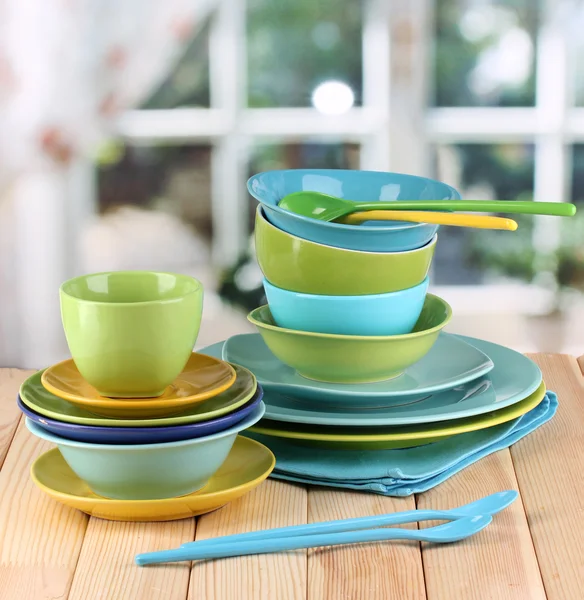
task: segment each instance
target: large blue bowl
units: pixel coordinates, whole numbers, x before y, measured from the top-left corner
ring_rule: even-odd
[[[263,394],[262,388],[258,385],[256,392],[252,398],[239,409],[211,420],[171,426],[151,427],[115,427],[83,425],[55,420],[40,414],[31,409],[18,397],[17,402],[21,411],[40,427],[48,432],[67,439],[85,443],[123,445],[150,444],[176,442],[206,436],[220,432],[235,425],[250,415],[260,404]]]
[[[387,252],[407,251],[424,246],[432,239],[438,229],[436,225],[395,222],[386,222],[381,226],[377,220],[356,226],[324,222],[292,213],[277,206],[278,202],[286,195],[303,190],[316,191],[355,201],[432,200],[457,200],[461,197],[455,189],[439,181],[410,175],[386,172],[318,169],[300,169],[296,170],[277,170],[256,174],[248,180],[248,190],[263,206],[267,219],[277,227],[296,236],[326,245],[355,250]]]
[[[316,295],[289,291],[275,286],[264,279],[264,287],[271,314],[278,326],[288,329],[321,333],[366,336],[383,336],[407,334],[412,331],[421,313],[428,288],[429,279],[427,276],[423,282],[414,287],[399,291],[375,295],[343,296]]]

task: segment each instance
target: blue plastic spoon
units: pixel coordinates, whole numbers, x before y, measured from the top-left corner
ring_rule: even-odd
[[[481,531],[493,520],[491,515],[478,515],[452,521],[435,527],[419,530],[392,528],[379,528],[328,534],[310,535],[238,542],[227,544],[223,543],[198,549],[194,547],[185,547],[154,553],[138,555],[135,560],[138,565],[156,564],[168,562],[187,561],[279,552],[306,548],[392,540],[412,540],[436,543],[449,543],[464,539]]]
[[[471,503],[455,508],[443,511],[426,509],[405,511],[380,515],[307,524],[296,526],[290,526],[219,537],[211,539],[185,543],[180,546],[183,548],[194,547],[198,548],[214,546],[218,544],[289,537],[327,533],[338,533],[355,530],[410,523],[426,520],[451,520],[479,515],[493,515],[503,510],[517,499],[519,493],[514,490],[508,490],[489,495]]]

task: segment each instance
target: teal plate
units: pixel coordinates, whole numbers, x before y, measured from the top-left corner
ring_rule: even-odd
[[[380,382],[363,384],[339,384],[319,382],[306,379],[275,357],[258,334],[237,335],[224,342],[221,358],[243,366],[254,373],[265,391],[292,396],[296,399],[307,399],[330,408],[330,406],[363,408],[385,406],[403,402],[405,396],[419,399],[430,394],[452,388],[487,374],[493,367],[493,363],[487,355],[457,336],[441,333],[433,347],[425,357],[407,369],[404,374],[396,378]]]
[[[464,338],[490,356],[495,366],[489,374],[449,390],[427,396],[421,399],[403,398],[401,403],[395,404],[388,408],[360,409],[329,408],[325,411],[308,402],[271,392],[266,393],[264,400],[268,406],[264,418],[275,421],[307,424],[341,426],[390,426],[409,425],[459,419],[484,414],[510,406],[523,400],[537,390],[542,380],[542,374],[538,366],[528,358],[513,350],[493,343],[471,338]]]

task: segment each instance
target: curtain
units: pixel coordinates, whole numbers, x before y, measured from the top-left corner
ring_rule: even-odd
[[[89,210],[87,199],[74,195],[76,178],[83,177],[81,166],[89,160],[99,141],[110,134],[119,112],[137,105],[162,79],[212,10],[215,0],[0,0],[0,298],[0,366],[42,367],[65,352],[59,316],[58,285],[71,274],[78,232],[72,230],[80,221],[70,216]]]

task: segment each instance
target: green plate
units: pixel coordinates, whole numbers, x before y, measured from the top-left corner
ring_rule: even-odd
[[[389,427],[382,428],[342,427],[315,425],[304,425],[275,422],[264,419],[257,425],[250,428],[251,432],[267,436],[296,440],[318,446],[352,449],[396,449],[424,445],[455,435],[491,427],[518,418],[539,404],[545,396],[546,388],[543,380],[538,389],[522,401],[502,409],[474,417],[415,426]]]
[[[86,425],[118,427],[153,427],[184,424],[209,420],[231,412],[243,405],[253,396],[257,388],[257,382],[255,376],[246,368],[236,365],[232,365],[236,372],[236,382],[224,392],[210,399],[195,405],[190,409],[176,415],[162,418],[142,419],[122,419],[97,416],[82,408],[74,405],[46,390],[41,383],[42,371],[37,372],[26,380],[20,388],[20,396],[23,402],[30,408],[40,414],[61,421]]]

